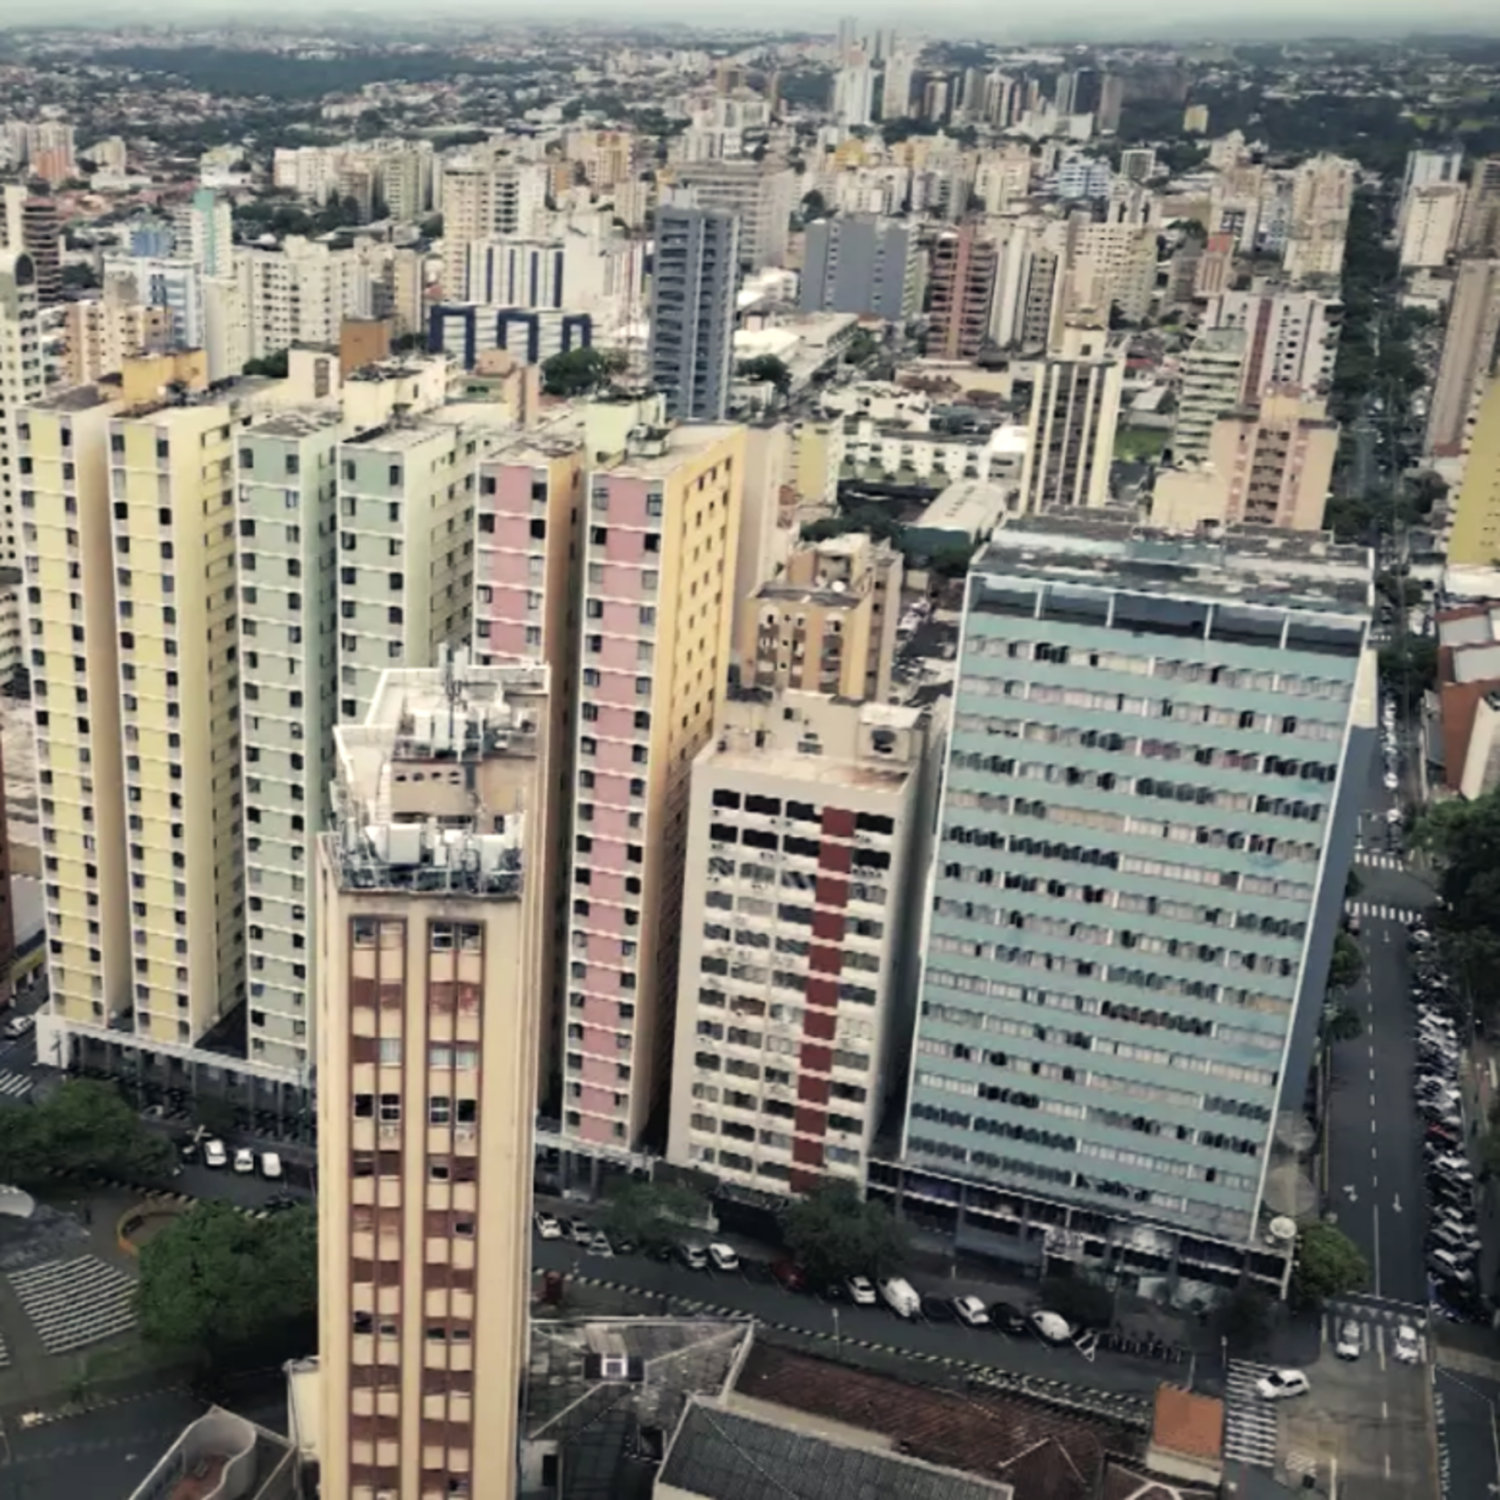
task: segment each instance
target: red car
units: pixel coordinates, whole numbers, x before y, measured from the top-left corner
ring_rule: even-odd
[[[773,1262],[770,1267],[771,1274],[784,1289],[790,1292],[800,1292],[806,1289],[806,1273],[801,1267],[788,1260],[782,1259]]]

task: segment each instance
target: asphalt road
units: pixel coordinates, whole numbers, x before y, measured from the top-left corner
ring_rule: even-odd
[[[1434,1371],[1433,1396],[1437,1431],[1439,1500],[1463,1500],[1500,1494],[1500,1417],[1496,1404],[1500,1399],[1500,1383],[1472,1374],[1439,1368]]]
[[[753,1316],[760,1321],[827,1340],[836,1339],[853,1345],[862,1340],[925,1357],[981,1364],[1011,1374],[1070,1383],[1096,1391],[1151,1397],[1162,1381],[1185,1383],[1192,1372],[1197,1390],[1218,1389],[1220,1372],[1215,1365],[1193,1367],[1123,1356],[1099,1349],[1091,1362],[1071,1346],[1052,1348],[1030,1338],[1011,1338],[994,1329],[974,1330],[960,1324],[901,1320],[881,1306],[869,1307],[827,1303],[809,1294],[791,1293],[774,1284],[750,1283],[739,1273],[695,1272],[640,1256],[597,1257],[568,1241],[535,1239],[533,1246],[533,1267],[614,1282],[659,1299],[665,1313],[671,1300],[697,1302]]]
[[[1406,871],[1356,859],[1362,890],[1355,906],[1359,913],[1366,972],[1346,998],[1365,1023],[1361,1036],[1333,1047],[1328,1146],[1328,1194],[1339,1225],[1365,1253],[1371,1267],[1371,1292],[1386,1299],[1424,1305],[1427,1299],[1422,1246],[1425,1218],[1420,1140],[1412,1105],[1414,1049],[1406,934],[1399,914],[1423,908],[1434,901],[1430,886]],[[1400,799],[1383,786],[1384,767],[1377,756],[1372,767],[1362,832],[1365,851],[1389,858],[1385,812]]]

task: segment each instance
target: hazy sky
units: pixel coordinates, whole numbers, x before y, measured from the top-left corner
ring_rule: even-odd
[[[1134,0],[1054,0],[1039,9],[945,0],[919,5],[882,0],[829,9],[811,9],[792,0],[764,0],[752,10],[756,24],[833,30],[839,14],[857,14],[862,22],[901,25],[903,21],[929,35],[967,35],[1029,40],[1064,36],[1105,39],[1156,36],[1174,39],[1380,33],[1398,35],[1414,30],[1500,31],[1500,8],[1467,0],[1433,0],[1419,7],[1404,0],[1263,0],[1255,7],[1210,8],[1195,0],[1159,0],[1146,7]],[[492,21],[595,19],[621,24],[678,21],[701,25],[742,23],[748,14],[737,6],[701,4],[701,0],[637,0],[623,7],[618,0],[563,0],[555,6],[484,0],[440,0],[416,13],[408,0],[365,0],[353,6],[321,6],[300,0],[162,0],[9,0],[0,8],[7,23],[214,25],[219,22],[246,24],[292,18],[313,25],[317,18],[388,20],[409,28],[417,16]]]

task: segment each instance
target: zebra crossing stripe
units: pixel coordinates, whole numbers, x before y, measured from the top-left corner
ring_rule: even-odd
[[[26,1097],[33,1089],[36,1081],[30,1076],[7,1071],[0,1071],[0,1095],[17,1098]]]
[[[1278,1417],[1274,1407],[1258,1396],[1255,1389],[1256,1380],[1273,1370],[1270,1366],[1232,1359],[1227,1373],[1225,1403],[1224,1456],[1255,1466],[1273,1467],[1277,1450]]]
[[[1422,914],[1417,910],[1361,901],[1346,902],[1345,909],[1350,916],[1396,922],[1406,925],[1418,920]]]

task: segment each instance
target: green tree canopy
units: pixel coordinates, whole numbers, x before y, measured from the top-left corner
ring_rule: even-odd
[[[832,1285],[851,1275],[881,1276],[897,1270],[909,1251],[906,1231],[883,1203],[861,1200],[855,1188],[845,1181],[824,1182],[809,1195],[790,1204],[783,1222],[783,1234],[788,1247],[815,1286]]]
[[[743,380],[771,383],[783,397],[790,391],[792,377],[791,370],[784,361],[777,356],[768,354],[740,361],[736,368],[736,375]]]
[[[47,1100],[30,1108],[0,1111],[0,1181],[25,1185],[55,1173],[109,1176],[136,1182],[154,1182],[168,1175],[174,1162],[171,1144],[147,1128],[123,1097],[111,1085],[78,1079],[64,1083]]]
[[[1381,649],[1378,656],[1379,674],[1383,688],[1395,698],[1398,712],[1405,718],[1414,718],[1419,714],[1425,694],[1435,686],[1438,658],[1436,639],[1431,637],[1403,636],[1400,640]]]
[[[1500,1015],[1500,791],[1492,791],[1471,802],[1453,800],[1431,807],[1414,826],[1412,842],[1434,854],[1440,867],[1439,890],[1443,903],[1436,915],[1444,948],[1469,996],[1490,1018]]]
[[[1113,1299],[1106,1286],[1079,1276],[1050,1277],[1042,1283],[1041,1292],[1042,1303],[1048,1310],[1055,1311],[1076,1326],[1087,1328],[1104,1326],[1110,1322],[1113,1309]]]
[[[695,1226],[701,1226],[707,1219],[708,1203],[702,1195],[684,1184],[667,1182],[642,1182],[631,1180],[621,1183],[607,1200],[603,1221],[606,1231],[613,1237],[632,1240],[647,1250],[665,1248],[675,1243]]]
[[[250,1352],[273,1361],[303,1352],[316,1337],[317,1285],[317,1235],[314,1211],[298,1208],[260,1220],[250,1219],[222,1201],[198,1203],[141,1247],[137,1308],[144,1335],[157,1346],[196,1355],[207,1364],[241,1360]]]
[[[543,387],[547,394],[565,397],[577,397],[591,394],[606,386],[623,362],[619,355],[591,347],[583,347],[550,357],[542,366]]]
[[[1340,991],[1348,989],[1358,982],[1364,971],[1364,959],[1362,950],[1351,934],[1341,929],[1336,933],[1327,978],[1326,988],[1330,991]]]
[[[262,358],[252,358],[244,365],[242,373],[247,376],[262,376],[278,379],[285,379],[288,373],[289,363],[288,351],[281,350]]]
[[[1356,1245],[1336,1226],[1320,1220],[1312,1220],[1300,1226],[1292,1284],[1292,1298],[1302,1308],[1317,1308],[1327,1299],[1363,1289],[1368,1282],[1370,1268]]]

